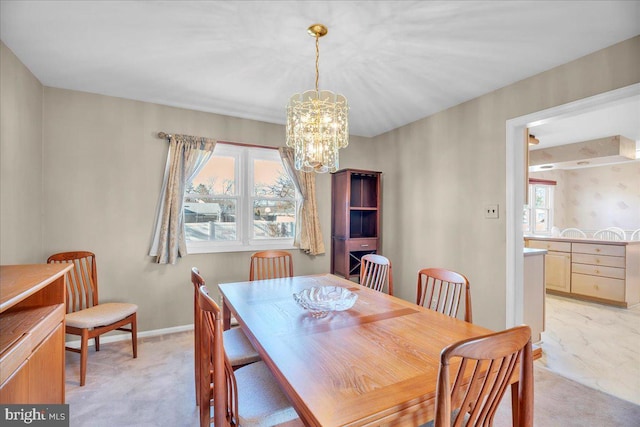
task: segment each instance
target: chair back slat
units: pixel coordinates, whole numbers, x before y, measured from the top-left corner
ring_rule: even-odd
[[[392,268],[391,261],[387,258],[381,255],[375,254],[367,254],[361,257],[360,274],[360,284],[380,292],[384,292],[384,288],[387,287],[387,291],[389,295],[393,295],[393,289]]]
[[[418,274],[416,304],[423,306],[432,310],[437,311],[452,317],[457,317],[463,294],[465,295],[465,320],[472,323],[472,318],[469,280],[463,275],[449,270],[438,268],[427,268],[419,271]]]
[[[293,267],[292,256],[288,251],[270,250],[253,253],[251,257],[249,281],[269,279],[291,277],[293,276]]]
[[[518,394],[512,400],[516,405],[514,412],[514,426],[529,427],[533,426],[533,370],[531,350],[531,330],[527,325],[523,325],[500,332],[461,341],[450,345],[441,352],[441,357],[436,396],[436,404],[435,427],[444,427],[468,425],[479,426],[492,426],[495,414],[502,399],[519,366],[519,383],[513,386],[511,392]],[[455,381],[451,384],[449,377],[452,368],[455,376]],[[451,363],[452,359],[458,363],[457,367]],[[452,413],[452,409],[460,410]]]
[[[66,274],[66,308],[68,314],[74,312],[84,309],[92,307],[98,304],[98,292],[97,275],[95,257],[95,253],[84,251],[78,251],[76,252],[67,252],[55,254],[50,256],[47,261],[49,263],[64,263],[73,264],[75,267]]]

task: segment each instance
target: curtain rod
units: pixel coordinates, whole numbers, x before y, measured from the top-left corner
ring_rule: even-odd
[[[255,144],[242,143],[238,142],[224,141],[220,140],[215,143],[219,143],[239,146],[259,148],[270,149],[278,150],[279,147],[268,146],[264,146]],[[161,131],[157,133],[158,138],[163,139],[170,140],[173,135]]]

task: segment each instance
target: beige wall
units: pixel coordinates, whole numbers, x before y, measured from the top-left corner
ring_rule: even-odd
[[[42,194],[42,119],[43,88],[40,83],[4,43],[0,42],[0,264],[19,264],[32,262],[42,258],[42,215],[43,211]]]
[[[44,114],[44,203],[46,213],[43,218],[44,248],[47,253],[85,248],[97,254],[101,298],[105,300],[128,300],[139,304],[139,324],[142,331],[192,323],[192,287],[189,281],[191,267],[198,267],[213,291],[216,283],[247,280],[250,252],[191,255],[178,261],[177,265],[157,265],[147,256],[169,143],[156,137],[159,131],[211,137],[222,140],[273,146],[282,145],[285,139],[284,126],[98,95],[46,87],[45,91]],[[327,253],[330,249],[330,175],[318,175],[319,212]],[[294,271],[298,274],[329,272],[330,260],[329,254],[311,257],[294,250]],[[358,146],[359,138],[353,138],[350,146]]]
[[[209,284],[246,279],[249,253],[191,255],[174,266],[153,264],[147,253],[168,145],[154,136],[159,131],[192,134],[226,140],[281,146],[284,140],[283,126],[73,91],[45,88],[43,111],[34,115],[44,119],[40,130],[37,119],[23,126],[17,105],[6,121],[20,133],[26,128],[43,132],[43,166],[30,190],[35,191],[42,184],[42,205],[26,196],[20,201],[43,215],[36,234],[24,242],[20,232],[24,215],[2,222],[2,240],[18,241],[23,245],[5,258],[14,262],[43,262],[47,254],[62,250],[85,249],[96,251],[103,300],[130,300],[140,305],[139,323],[142,331],[192,323],[190,267],[199,267]],[[484,220],[482,212],[485,203],[505,204],[505,120],[640,81],[640,61],[635,53],[640,49],[640,38],[636,38],[372,139],[352,138],[349,147],[341,152],[341,166],[383,171],[383,252],[394,264],[394,284],[400,296],[413,301],[417,269],[427,266],[444,266],[467,274],[472,282],[474,322],[499,330],[505,325],[505,213],[497,220]],[[318,175],[319,210],[328,253],[330,249],[330,175]],[[328,272],[329,255],[311,258],[296,252],[294,258],[296,274]],[[2,107],[7,102],[27,103],[31,96],[29,90],[3,90]],[[21,170],[6,168],[3,160],[3,193],[5,179],[22,182]],[[5,72],[3,51],[3,79],[22,74],[17,63]],[[6,146],[3,111],[3,151]],[[13,95],[24,100],[12,101]]]
[[[558,182],[554,191],[554,225],[560,228],[575,227],[591,232],[612,226],[620,227],[626,231],[629,238],[632,231],[640,228],[640,160],[612,165],[568,170],[531,172],[530,177],[552,180]]]
[[[499,220],[483,218],[484,204],[498,204],[504,209],[506,198],[506,120],[640,82],[640,36],[626,41],[498,90],[375,138],[379,161],[372,165],[384,171],[383,252],[394,262],[394,285],[399,295],[407,299],[414,299],[417,270],[429,266],[438,266],[457,270],[468,276],[472,289],[474,322],[495,329],[505,327],[506,216],[513,213],[501,211]]]

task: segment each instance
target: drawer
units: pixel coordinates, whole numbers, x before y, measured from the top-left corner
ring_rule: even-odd
[[[3,384],[19,367],[30,355],[34,346],[32,338],[29,333],[25,333],[7,349],[0,354],[0,384]]]
[[[581,253],[598,255],[602,255],[624,257],[625,255],[625,246],[621,245],[611,245],[595,244],[577,243],[573,243],[573,253]]]
[[[541,249],[545,249],[550,251],[567,252],[571,252],[571,243],[569,242],[552,241],[532,240],[528,240],[527,246],[531,248]]]
[[[586,264],[590,264],[596,266],[604,266],[621,268],[625,268],[625,258],[621,257],[601,255],[595,255],[587,254],[575,253],[571,255],[574,263]]]
[[[347,250],[350,252],[355,251],[364,251],[377,250],[377,239],[368,239],[362,238],[364,239],[350,239],[346,241]]]
[[[625,298],[625,281],[623,280],[604,277],[572,273],[571,291],[572,293],[595,297],[605,299],[624,302]]]
[[[572,265],[572,272],[575,273],[607,277],[619,279],[625,279],[625,268],[620,268],[610,267],[598,265],[586,264],[582,264],[574,262]]]

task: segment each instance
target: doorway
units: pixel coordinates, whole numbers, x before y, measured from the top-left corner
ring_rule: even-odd
[[[523,298],[523,256],[522,208],[524,204],[525,178],[525,145],[522,139],[525,129],[564,120],[626,102],[640,102],[640,83],[527,115],[512,119],[506,122],[506,210],[511,213],[507,217],[507,263],[506,311],[507,327],[512,327],[523,322],[523,311],[525,302]],[[566,318],[559,316],[553,318],[558,329],[552,331],[553,323],[547,322],[547,333],[553,332],[555,336],[566,334],[576,335],[576,331],[581,331],[592,335],[579,337],[582,342],[604,344],[603,337],[613,338],[612,334],[595,323],[589,327],[575,322],[574,317],[586,318],[608,318],[605,323],[610,326],[616,322],[622,323],[621,331],[628,329],[620,319],[637,318],[640,306],[627,310],[576,301],[559,297],[551,301],[547,298],[548,307],[557,313],[568,311],[583,314]],[[590,373],[599,372],[597,376],[591,375],[585,383],[585,377],[578,378],[576,372],[572,372],[568,364],[563,367],[564,371],[559,373],[591,387],[601,390],[638,404],[640,398],[634,388],[624,384],[624,378],[618,378],[607,374],[603,364],[594,361],[596,368],[591,369]],[[565,352],[565,346],[572,346],[565,340],[548,339],[547,345],[555,346],[557,352]],[[638,342],[637,333],[629,337],[613,339],[619,342]],[[619,366],[614,366],[609,372],[619,371]],[[577,355],[594,352],[581,350]],[[581,365],[587,366],[584,360],[580,360]]]
[[[568,118],[640,96],[640,83],[632,85],[526,115],[511,119],[506,122],[506,212],[510,212],[506,219],[506,256],[506,327],[509,328],[522,323],[524,303],[523,294],[523,257],[522,206],[524,206],[525,176],[525,145],[522,139],[525,128],[532,127]]]

